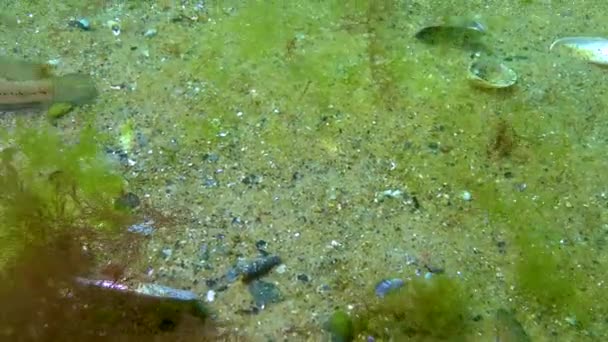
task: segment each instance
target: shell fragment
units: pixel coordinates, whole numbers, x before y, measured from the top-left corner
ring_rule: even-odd
[[[478,56],[470,63],[467,76],[469,80],[474,85],[481,88],[492,89],[506,88],[514,85],[517,81],[518,77],[515,71],[505,65],[495,58],[486,56]]]
[[[486,27],[478,21],[467,17],[453,16],[443,17],[437,22],[423,28],[416,32],[415,37],[421,41],[430,44],[440,44],[473,50],[479,50],[482,46],[481,38],[487,31]]]
[[[585,37],[582,36],[578,37],[566,37],[555,40],[550,46],[548,50],[552,51],[555,47],[564,46],[568,48],[581,58],[595,64],[602,65],[608,65],[608,39],[600,37]]]

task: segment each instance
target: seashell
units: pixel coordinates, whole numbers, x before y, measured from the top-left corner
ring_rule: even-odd
[[[608,65],[608,39],[601,37],[585,37],[582,36],[578,37],[566,37],[557,39],[550,45],[549,50],[552,51],[555,47],[564,46],[572,50],[578,56],[592,63],[600,65]]]
[[[485,26],[476,20],[467,17],[457,16],[449,16],[443,18],[438,22],[422,28],[414,36],[418,39],[426,43],[433,44],[444,44],[474,49],[480,49],[480,37],[485,34],[487,30]]]
[[[470,81],[476,86],[481,88],[492,89],[506,88],[515,84],[518,78],[517,74],[511,69],[498,60],[490,57],[477,57],[470,63],[467,76]]]

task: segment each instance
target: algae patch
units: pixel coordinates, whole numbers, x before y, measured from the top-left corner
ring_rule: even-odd
[[[43,245],[57,236],[67,233],[78,235],[84,234],[88,231],[101,230],[111,231],[124,225],[129,219],[125,213],[114,209],[113,201],[121,192],[123,188],[122,178],[114,172],[105,158],[98,149],[94,131],[89,128],[82,131],[76,144],[65,144],[58,133],[51,126],[28,127],[20,123],[13,131],[2,131],[0,159],[0,186],[3,190],[0,194],[0,235],[2,243],[0,250],[0,266],[13,258],[27,245]]]

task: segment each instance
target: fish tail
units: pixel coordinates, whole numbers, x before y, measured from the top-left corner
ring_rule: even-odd
[[[90,76],[81,74],[73,73],[75,74],[69,74],[53,78],[53,102],[58,103],[62,102],[69,103],[76,105],[80,105],[90,103],[95,99],[98,94],[95,84]]]

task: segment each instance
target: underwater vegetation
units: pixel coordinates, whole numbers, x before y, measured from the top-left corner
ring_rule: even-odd
[[[464,287],[458,280],[443,276],[436,276],[429,279],[417,278],[407,281],[405,287],[397,290],[367,307],[364,311],[355,315],[354,322],[354,330],[356,335],[373,336],[382,340],[411,340],[415,338],[422,340],[462,340],[470,328],[469,297]]]
[[[360,309],[355,311],[351,316],[341,311],[336,311],[329,320],[326,328],[331,333],[333,341],[343,341],[362,340],[368,336],[380,341],[436,341],[440,340],[465,341],[471,329],[470,295],[459,280],[440,275],[427,279],[419,277],[407,281],[404,287],[392,291],[385,296],[368,302]]]
[[[126,226],[135,218],[124,204],[119,203],[125,185],[121,176],[116,172],[98,147],[100,137],[91,128],[83,128],[75,144],[67,143],[55,128],[45,123],[35,126],[26,126],[20,122],[14,129],[2,131],[0,170],[0,257],[0,299],[4,305],[0,317],[0,338],[24,341],[53,340],[76,341],[107,336],[124,340],[140,340],[145,337],[171,341],[205,340],[214,330],[209,324],[207,309],[199,302],[139,295],[76,283],[76,277],[89,275],[96,276],[101,255],[122,255],[137,248],[139,235],[126,232]]]
[[[157,297],[136,295],[130,292],[115,291],[95,286],[78,285],[74,281],[74,276],[89,272],[95,265],[92,255],[83,252],[80,242],[72,235],[67,233],[56,237],[55,241],[46,241],[46,245],[26,249],[9,267],[5,266],[1,277],[0,298],[3,304],[3,309],[0,313],[0,339],[16,341],[67,341],[104,340],[139,341],[143,339],[158,341],[200,341],[213,340],[214,330],[205,308],[197,301],[184,301]]]
[[[521,48],[523,41],[539,41],[538,31],[526,30],[507,36],[509,27],[488,25],[485,46],[517,36],[521,40],[494,50],[509,52],[498,57],[523,76],[509,91],[478,91],[470,88],[461,72],[470,62],[467,52],[418,42],[413,36],[423,27],[409,13],[419,10],[400,1],[327,1],[323,2],[229,1],[210,4],[208,16],[213,22],[200,24],[196,37],[175,34],[175,24],[159,27],[159,32],[172,38],[150,47],[151,56],[170,56],[159,72],[143,74],[131,100],[156,106],[155,100],[173,103],[175,95],[167,90],[167,84],[193,84],[201,93],[175,102],[181,117],[163,130],[180,138],[182,151],[216,150],[220,153],[245,146],[248,150],[237,158],[242,164],[259,167],[259,155],[272,155],[274,165],[290,177],[293,168],[312,160],[337,168],[349,169],[359,160],[397,165],[393,173],[371,173],[364,188],[396,185],[416,194],[423,212],[438,216],[434,225],[424,228],[455,242],[470,237],[466,247],[479,246],[482,257],[464,255],[462,264],[474,264],[479,257],[489,261],[491,277],[473,271],[461,279],[437,278],[428,283],[418,279],[393,295],[392,300],[370,305],[353,317],[353,329],[380,337],[435,338],[461,336],[469,328],[468,306],[475,302],[508,300],[529,335],[543,337],[554,329],[584,336],[601,336],[608,303],[604,285],[605,246],[606,198],[605,118],[606,96],[596,84],[598,72],[560,64],[559,80],[551,60],[539,46]],[[93,131],[84,130],[82,144],[65,146],[52,131],[21,128],[7,134],[3,144],[2,171],[1,219],[2,262],[16,261],[30,241],[51,241],[63,231],[87,232],[92,228],[110,232],[126,217],[110,203],[122,192],[121,178],[111,172],[95,148]],[[446,205],[437,201],[439,188],[446,189],[451,198]],[[473,198],[464,204],[453,199],[463,189]],[[454,307],[422,305],[439,301],[432,294]],[[459,295],[474,287],[479,291],[475,298]],[[467,9],[460,2],[454,14],[467,16]],[[492,253],[495,239],[499,239],[503,254]],[[334,324],[350,324],[344,315],[338,315]],[[160,113],[158,121],[163,123],[171,113]],[[416,316],[431,317],[429,321],[417,321]],[[404,322],[404,312],[415,317]],[[353,336],[344,329],[345,340]],[[485,283],[492,289],[476,288]]]
[[[2,138],[0,156],[0,186],[3,190],[0,196],[0,234],[2,242],[0,260],[1,265],[9,261],[26,245],[45,245],[47,241],[53,241],[56,236],[65,234],[84,235],[97,231],[115,232],[131,220],[128,212],[114,209],[114,201],[123,191],[124,183],[121,176],[114,172],[105,156],[99,151],[94,130],[90,128],[83,129],[76,144],[65,144],[60,135],[51,125],[43,124],[38,127],[29,127],[21,123],[15,128],[1,132]]]

